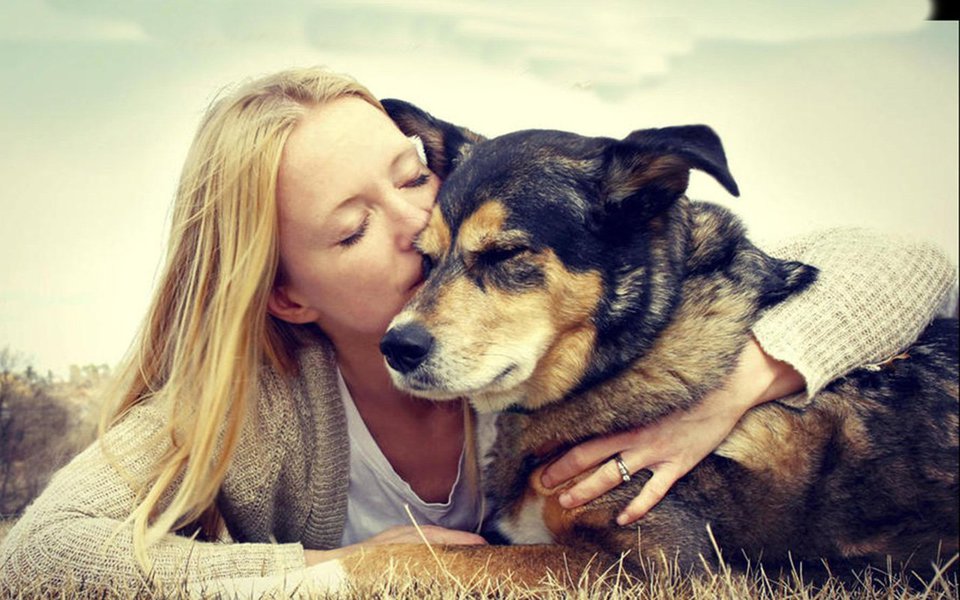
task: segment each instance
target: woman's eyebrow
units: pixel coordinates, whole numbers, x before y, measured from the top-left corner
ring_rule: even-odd
[[[416,146],[411,142],[398,153],[391,162],[390,169],[392,171],[396,169],[400,163],[412,157],[416,159],[418,164],[422,164],[419,153]]]
[[[326,221],[331,222],[335,221],[335,217],[341,215],[344,211],[348,209],[360,199],[363,193],[358,193],[347,197],[337,202],[333,208],[328,212],[325,218]]]

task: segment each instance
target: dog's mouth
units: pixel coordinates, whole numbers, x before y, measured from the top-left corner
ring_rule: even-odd
[[[500,382],[505,379],[511,374],[516,371],[517,367],[517,363],[513,363],[504,369],[485,387],[488,388],[492,387],[496,385]]]
[[[449,382],[442,381],[428,370],[421,368],[409,373],[402,374],[392,368],[388,369],[396,386],[420,397],[435,400],[448,400],[474,396],[491,392],[500,392],[515,386],[511,385],[506,388],[500,386],[519,368],[515,362],[504,368],[494,377],[485,383],[477,385],[454,385]]]

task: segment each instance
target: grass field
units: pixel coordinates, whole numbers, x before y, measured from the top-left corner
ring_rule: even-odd
[[[624,578],[617,582],[569,587],[550,582],[525,590],[508,590],[481,580],[464,587],[436,583],[427,584],[399,576],[386,569],[382,586],[338,594],[297,590],[293,592],[261,595],[265,599],[296,598],[343,598],[349,600],[376,598],[396,600],[434,600],[489,598],[508,600],[564,600],[569,598],[615,600],[851,600],[946,600],[959,598],[957,581],[937,580],[930,585],[909,585],[899,576],[889,577],[883,574],[869,575],[856,585],[843,585],[834,580],[818,586],[798,580],[775,581],[761,575],[717,574],[683,578],[662,577],[643,582],[629,581]],[[56,590],[6,590],[0,582],[0,597],[15,599],[74,599],[95,598],[102,600],[137,598],[168,598],[174,600],[198,598],[182,588],[157,592],[144,588],[91,591],[80,585],[68,585]],[[224,598],[218,594],[211,594],[208,598]]]
[[[613,569],[598,579],[569,573],[545,580],[535,587],[519,589],[510,588],[492,577],[479,575],[471,581],[424,581],[418,576],[394,565],[384,565],[382,580],[365,587],[338,594],[299,589],[261,595],[265,599],[296,598],[342,598],[350,600],[377,598],[396,600],[444,600],[476,598],[563,600],[567,599],[638,600],[938,600],[958,599],[959,589],[955,557],[940,568],[951,571],[949,575],[938,574],[924,581],[912,573],[869,571],[847,579],[831,578],[814,585],[797,570],[780,577],[767,576],[761,569],[739,574],[721,566],[695,576],[684,576],[671,569],[657,569],[638,579]],[[104,600],[135,598],[169,598],[174,600],[199,598],[196,592],[189,593],[186,583],[159,590],[143,587],[94,591],[79,582],[52,589],[6,589],[0,581],[0,598],[25,599],[40,598],[44,599],[93,598]],[[211,594],[209,598],[241,598],[246,596]],[[9,527],[9,522],[0,523],[0,540]]]

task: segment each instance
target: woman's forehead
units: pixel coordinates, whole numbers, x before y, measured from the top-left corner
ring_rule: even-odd
[[[364,100],[354,97],[344,97],[310,109],[306,113],[291,133],[285,146],[282,165],[289,169],[312,172],[320,165],[329,164],[335,166],[370,159],[391,159],[398,153],[406,149],[404,136],[386,114]]]
[[[345,97],[308,110],[287,139],[280,162],[277,185],[278,202],[289,207],[291,203],[308,203],[317,208],[321,201],[325,212],[332,212],[339,204],[362,192],[367,185],[381,177],[388,177],[396,168],[406,168],[406,162],[419,162],[416,147],[396,126],[388,116],[376,107],[359,98]]]

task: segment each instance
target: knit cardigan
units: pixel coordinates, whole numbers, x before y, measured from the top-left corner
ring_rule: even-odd
[[[255,412],[246,422],[217,501],[229,531],[230,542],[200,542],[170,533],[149,549],[153,564],[151,580],[167,587],[192,582],[292,573],[304,567],[304,549],[329,549],[339,545],[346,516],[349,449],[343,404],[338,392],[332,347],[320,343],[299,352],[300,373],[292,378],[263,368]],[[855,367],[884,360],[915,340],[955,282],[955,269],[940,251],[928,244],[849,228],[803,236],[771,252],[781,258],[800,261],[820,267],[820,279],[809,289],[766,312],[753,332],[766,352],[791,364],[805,377],[808,392],[788,400],[800,407],[825,385]],[[165,407],[145,401],[105,434],[106,445],[119,460],[121,471],[112,466],[96,442],[60,470],[0,544],[0,592],[80,582],[92,587],[141,586],[145,576],[133,556],[131,526],[123,523],[134,507],[135,495],[131,482],[143,477],[166,446],[162,433],[166,420]]]

